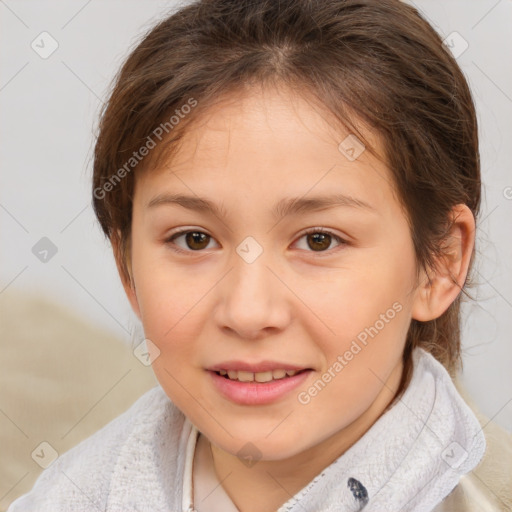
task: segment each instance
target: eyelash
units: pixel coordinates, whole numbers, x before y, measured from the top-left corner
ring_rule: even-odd
[[[338,248],[325,250],[326,251],[305,251],[313,253],[318,256],[322,257],[322,255],[328,253],[328,255],[344,246],[348,245],[347,241],[330,231],[320,228],[310,228],[299,236],[298,241],[305,236],[318,233],[331,235],[330,236],[334,239],[341,245]],[[190,233],[201,233],[210,236],[202,231],[194,229],[190,230],[185,230],[179,231],[173,234],[164,241],[173,251],[183,254],[204,252],[201,250],[195,251],[191,250],[185,250],[178,247],[173,241],[183,235]]]

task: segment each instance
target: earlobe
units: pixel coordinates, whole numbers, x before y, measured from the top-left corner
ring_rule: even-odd
[[[475,234],[475,221],[471,211],[465,204],[458,204],[452,210],[452,226],[444,246],[443,255],[436,260],[436,268],[429,271],[428,275],[424,270],[421,276],[420,283],[415,292],[412,310],[412,318],[421,321],[428,321],[440,317],[449,307],[460,293],[465,283],[474,246]]]

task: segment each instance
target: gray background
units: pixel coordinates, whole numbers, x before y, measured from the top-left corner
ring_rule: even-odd
[[[101,235],[90,205],[91,156],[98,113],[110,82],[123,59],[139,38],[155,21],[174,8],[176,2],[123,0],[57,1],[0,0],[0,106],[1,110],[0,137],[1,172],[0,193],[0,293],[9,288],[42,294],[77,311],[86,318],[128,341],[144,338],[118,280],[110,248]],[[512,71],[511,60],[512,36],[512,1],[478,0],[423,1],[417,0],[415,4],[442,35],[453,40],[458,51],[469,45],[457,59],[469,81],[477,107],[480,126],[482,168],[484,183],[482,213],[477,240],[478,260],[475,267],[479,286],[472,291],[478,301],[464,305],[463,338],[464,384],[482,412],[512,432],[512,345],[510,338],[512,323],[512,250],[510,220],[512,216]],[[44,60],[30,45],[45,30],[58,42],[58,49]],[[31,249],[43,237],[49,237],[58,252],[46,262],[39,261]],[[47,38],[44,49],[51,47]]]

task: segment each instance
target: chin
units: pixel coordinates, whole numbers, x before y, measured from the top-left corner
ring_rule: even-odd
[[[243,435],[238,436],[235,432],[231,432],[233,437],[226,435],[222,436],[222,439],[210,438],[211,442],[232,455],[244,459],[251,456],[254,460],[274,461],[283,460],[294,456],[308,448],[304,443],[304,439],[302,435],[297,439],[286,434],[272,436],[272,439],[261,436],[261,429],[257,435],[252,436],[245,431]],[[204,433],[208,436],[208,432]]]

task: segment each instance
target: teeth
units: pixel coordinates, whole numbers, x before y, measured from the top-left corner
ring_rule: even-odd
[[[268,382],[272,380],[273,379],[273,375],[272,371],[269,371],[265,372],[259,372],[254,374],[254,380],[258,382]]]
[[[272,373],[274,379],[280,379],[286,376],[286,371],[284,370],[278,369],[280,370],[274,370]]]
[[[277,369],[271,371],[252,373],[254,372],[229,370],[230,371],[222,370],[218,372],[221,376],[227,376],[231,380],[237,380],[243,382],[251,382],[255,381],[261,383],[268,382],[272,380],[278,380],[289,376],[293,376],[298,373],[298,370],[291,370]]]
[[[237,372],[238,376],[238,380],[242,382],[250,382],[254,380],[254,373],[245,371],[239,371]]]

